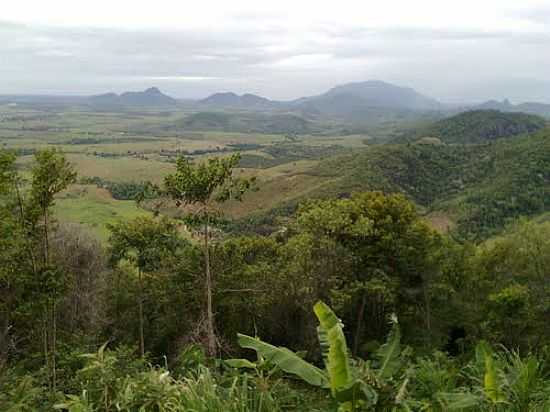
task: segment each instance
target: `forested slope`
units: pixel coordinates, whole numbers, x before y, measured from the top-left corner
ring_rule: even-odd
[[[466,112],[426,125],[405,132],[396,140],[401,142],[414,141],[426,137],[438,138],[445,143],[468,144],[476,144],[520,135],[537,131],[544,128],[546,121],[541,117],[535,115],[520,113],[503,112],[495,110],[476,110]]]
[[[320,197],[347,196],[353,192],[367,190],[380,190],[390,193],[402,193],[427,211],[442,211],[454,221],[457,233],[465,237],[477,239],[485,238],[500,231],[509,221],[520,216],[531,216],[550,210],[550,129],[545,129],[534,134],[477,145],[411,144],[376,145],[355,153],[326,159],[305,174],[326,181],[307,196]],[[295,202],[301,200],[301,194],[297,194]]]

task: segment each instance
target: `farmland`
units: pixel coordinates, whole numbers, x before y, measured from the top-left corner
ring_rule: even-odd
[[[261,190],[253,193],[241,203],[229,202],[225,207],[230,217],[241,218],[260,212],[267,212],[276,205],[304,196],[322,184],[325,179],[310,175],[309,171],[323,159],[339,153],[344,154],[364,147],[369,137],[363,134],[343,136],[326,134],[277,134],[250,132],[226,132],[218,130],[182,130],[181,125],[191,113],[185,109],[170,111],[143,110],[131,112],[98,112],[79,107],[45,107],[34,105],[2,105],[0,109],[0,140],[2,147],[19,153],[18,164],[23,173],[27,172],[35,151],[50,147],[56,147],[63,151],[78,172],[80,184],[72,186],[57,200],[56,213],[59,220],[86,225],[102,240],[106,239],[107,233],[105,225],[119,218],[131,218],[147,212],[138,208],[131,199],[114,199],[109,192],[89,184],[86,178],[98,178],[104,181],[119,183],[136,183],[148,181],[158,184],[173,170],[175,160],[179,154],[198,159],[239,152],[242,157],[239,173],[248,176],[257,176]]]

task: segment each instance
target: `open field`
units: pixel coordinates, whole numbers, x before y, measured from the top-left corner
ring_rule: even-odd
[[[73,185],[56,200],[55,211],[56,216],[62,221],[81,224],[90,228],[93,234],[103,241],[107,241],[109,233],[106,225],[148,214],[150,213],[137,207],[135,202],[130,200],[117,200],[113,199],[109,192],[91,185]]]

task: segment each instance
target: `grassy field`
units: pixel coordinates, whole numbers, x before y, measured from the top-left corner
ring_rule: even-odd
[[[106,225],[115,223],[122,220],[132,219],[136,217],[150,214],[151,213],[137,207],[134,201],[116,200],[112,198],[109,192],[104,189],[100,189],[92,185],[73,185],[57,199],[54,211],[57,218],[62,221],[81,224],[90,228],[92,233],[98,237],[101,241],[107,241],[109,234]]]

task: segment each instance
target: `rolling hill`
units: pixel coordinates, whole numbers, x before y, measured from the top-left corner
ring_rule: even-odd
[[[495,110],[476,110],[462,113],[406,132],[398,138],[398,141],[413,141],[423,138],[435,138],[444,143],[455,144],[476,144],[538,131],[545,127],[546,121],[538,116],[521,113],[502,112]]]
[[[297,115],[280,113],[265,114],[256,112],[242,113],[218,112],[210,111],[194,113],[177,122],[176,126],[185,130],[212,130],[230,132],[259,133],[287,134],[304,133],[309,133],[316,130],[315,125],[311,122]]]

